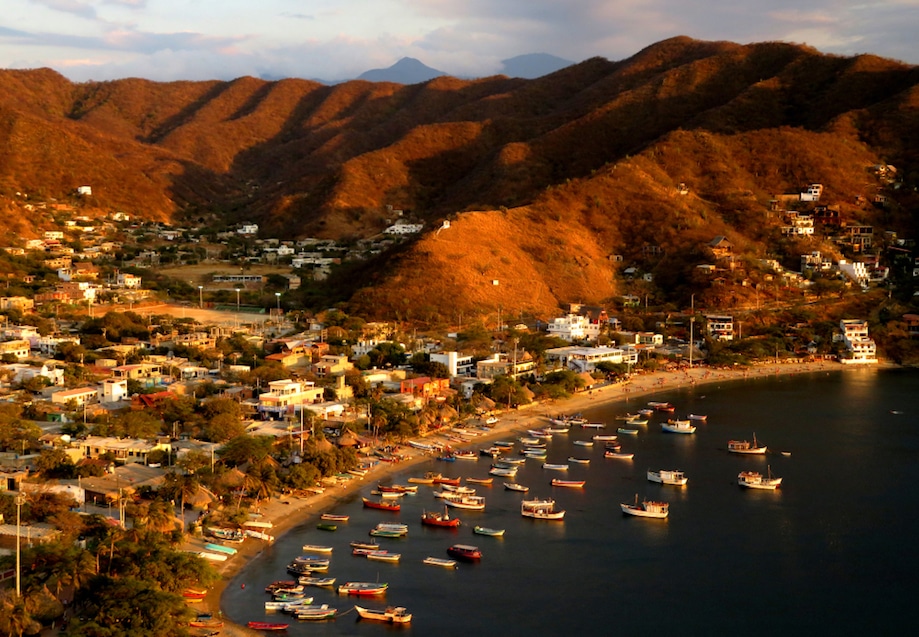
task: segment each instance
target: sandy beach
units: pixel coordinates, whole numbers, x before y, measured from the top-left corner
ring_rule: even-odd
[[[623,413],[646,404],[648,395],[689,386],[715,385],[747,381],[783,375],[838,371],[866,370],[864,366],[849,366],[827,361],[818,362],[758,365],[737,370],[697,368],[669,372],[663,371],[634,376],[630,382],[584,391],[569,399],[547,403],[537,403],[518,409],[498,413],[498,422],[468,446],[480,446],[485,442],[502,438],[513,432],[544,426],[546,416],[562,413],[573,414],[604,404],[623,402]],[[276,497],[261,506],[262,520],[273,523],[270,533],[277,538],[296,525],[318,519],[320,515],[368,484],[375,484],[396,473],[403,473],[433,456],[407,447],[404,452],[411,457],[400,463],[377,463],[367,475],[343,485],[325,489],[324,493],[304,498],[289,496]],[[220,599],[225,588],[250,561],[264,550],[266,543],[256,539],[248,539],[240,548],[238,554],[216,566],[222,578],[210,590],[205,600],[191,605],[201,613],[211,613],[215,618],[222,617]],[[257,631],[226,622],[221,634],[232,635],[260,635]],[[429,439],[447,442],[442,436],[432,435]]]

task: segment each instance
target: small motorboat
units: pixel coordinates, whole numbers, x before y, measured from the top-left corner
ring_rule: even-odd
[[[433,557],[426,557],[423,561],[424,564],[433,565],[448,568],[457,568],[457,560]]]
[[[471,562],[480,560],[482,557],[482,552],[478,547],[461,544],[455,544],[448,548],[447,552],[450,556],[459,560]]]
[[[412,619],[412,614],[407,611],[404,607],[388,607],[383,610],[379,610],[371,609],[355,605],[355,609],[362,619],[392,623],[409,623]]]
[[[529,489],[529,487],[517,483],[509,482],[503,483],[506,490],[521,492],[526,493]]]
[[[477,525],[472,529],[475,534],[490,536],[495,537],[502,537],[505,533],[505,529],[497,529],[479,526]]]

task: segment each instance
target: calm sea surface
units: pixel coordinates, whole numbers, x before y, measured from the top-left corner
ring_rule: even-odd
[[[624,450],[636,453],[633,462],[604,459],[602,442],[591,448],[572,444],[590,438],[596,430],[575,428],[549,442],[548,463],[567,463],[570,456],[591,459],[589,465],[571,464],[567,475],[543,469],[539,460],[528,459],[515,480],[530,487],[529,497],[554,497],[567,514],[564,522],[536,522],[519,516],[520,494],[504,490],[499,477],[492,487],[478,487],[488,501],[485,512],[450,510],[464,521],[458,530],[422,527],[421,511],[440,508],[429,486],[420,486],[418,495],[405,497],[399,514],[363,509],[359,495],[369,495],[371,485],[334,511],[352,516],[333,533],[316,530],[314,522],[292,530],[231,582],[223,599],[223,613],[239,623],[255,620],[290,621],[290,635],[374,635],[395,630],[420,635],[615,635],[884,635],[911,629],[919,584],[919,371],[862,370],[742,381],[662,393],[651,398],[675,403],[677,416],[708,414],[694,436],[662,433],[658,414],[635,436],[619,436]],[[386,598],[350,598],[326,589],[311,588],[316,603],[328,603],[344,614],[357,602],[367,606],[404,605],[415,615],[411,626],[395,627],[359,620],[353,610],[330,622],[300,622],[282,614],[265,614],[265,584],[287,577],[284,566],[308,543],[335,546],[329,573],[338,581],[386,581],[390,586]],[[383,548],[403,554],[399,564],[378,563],[350,555],[349,541],[368,539],[368,531],[379,521],[405,522],[411,526],[408,539],[379,540]],[[421,564],[426,556],[444,557],[452,543],[477,544],[485,554],[481,562],[450,570]],[[662,521],[624,517],[618,505],[637,496],[670,501],[670,519]],[[434,469],[450,476],[486,477],[490,463],[480,461],[432,462],[413,469],[410,476]],[[777,492],[744,490],[735,484],[739,470],[768,470],[785,479]],[[753,434],[770,449],[766,457],[741,457],[725,452],[728,439],[750,439]],[[605,420],[608,433],[616,433],[616,415],[642,407],[646,398],[587,412],[591,420]],[[646,470],[680,469],[690,478],[683,488],[648,483]],[[550,487],[552,476],[588,481],[583,491]],[[503,539],[472,534],[475,524],[507,530]]]

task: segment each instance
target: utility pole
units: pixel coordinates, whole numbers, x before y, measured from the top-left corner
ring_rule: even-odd
[[[689,366],[691,370],[693,363],[693,335],[694,315],[690,319],[690,328],[689,351]]]
[[[15,502],[17,509],[16,538],[16,595],[17,601],[21,596],[21,557],[20,538],[21,534],[20,530],[21,526],[21,508],[25,501],[25,495],[20,492],[16,495]]]

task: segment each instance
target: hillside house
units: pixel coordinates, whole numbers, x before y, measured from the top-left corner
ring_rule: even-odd
[[[710,252],[715,259],[719,259],[729,257],[733,254],[734,247],[732,242],[722,235],[718,235],[711,240],[707,245]]]
[[[400,393],[407,394],[419,395],[426,398],[430,398],[448,389],[450,384],[449,379],[435,379],[428,377],[419,377],[415,378],[402,380],[400,384]]]
[[[78,407],[93,403],[99,402],[99,390],[94,387],[82,387],[72,389],[57,391],[52,394],[51,399],[52,404],[65,405],[73,401]]]
[[[313,366],[312,370],[316,377],[321,378],[332,376],[342,376],[348,371],[354,368],[354,365],[349,361],[345,355],[324,354]]]
[[[815,183],[807,186],[803,192],[801,192],[799,199],[803,202],[818,202],[823,193],[823,185]]]
[[[864,289],[867,289],[870,281],[869,273],[865,263],[859,262],[850,262],[840,259],[837,265],[838,270],[851,280]]]
[[[0,357],[5,356],[12,356],[20,360],[24,359],[29,357],[31,348],[29,340],[19,339],[0,342]]]
[[[547,324],[547,330],[550,336],[554,336],[570,342],[580,340],[595,341],[599,336],[602,327],[600,323],[591,321],[588,317],[570,313],[563,317],[551,319],[553,320]]]

